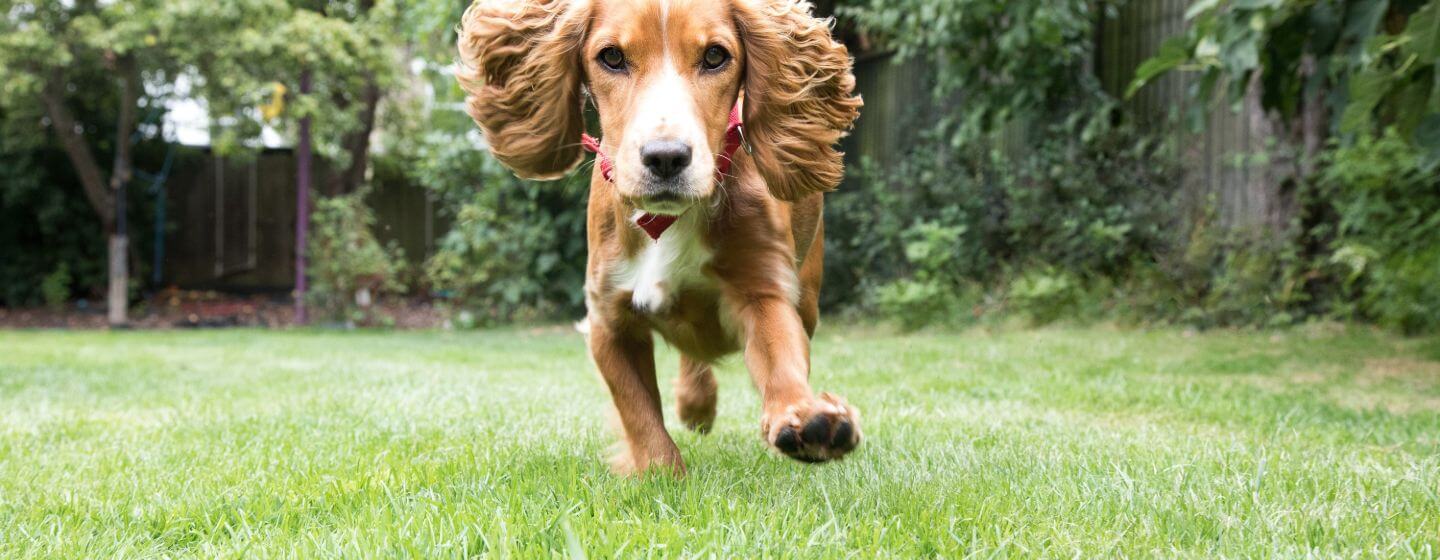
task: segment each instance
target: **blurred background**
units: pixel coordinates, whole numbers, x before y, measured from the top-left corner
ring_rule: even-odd
[[[1361,321],[1412,334],[1440,328],[1440,0],[839,0],[817,2],[816,13],[835,16],[835,33],[850,47],[865,108],[845,147],[849,173],[842,188],[827,198],[825,312],[914,328],[996,322],[1098,321],[1198,327],[1278,326],[1315,320]],[[320,325],[470,328],[500,323],[572,320],[583,315],[585,175],[543,185],[516,180],[489,157],[453,80],[454,27],[467,3],[462,0],[0,0],[0,326],[129,326]]]

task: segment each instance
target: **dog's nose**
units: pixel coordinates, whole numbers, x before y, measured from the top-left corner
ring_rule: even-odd
[[[641,148],[641,156],[644,166],[659,179],[672,179],[681,173],[691,162],[692,151],[690,146],[684,142],[676,140],[656,140],[645,143]]]

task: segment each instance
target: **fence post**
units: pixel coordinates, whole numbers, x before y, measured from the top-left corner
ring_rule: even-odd
[[[297,166],[297,191],[296,195],[297,213],[295,248],[296,259],[295,264],[294,318],[295,324],[302,325],[307,323],[305,300],[307,289],[307,261],[306,256],[310,215],[309,210],[309,195],[311,187],[311,117],[307,115],[300,120],[296,154]],[[309,70],[303,70],[300,79],[300,95],[309,94],[311,89],[311,74]]]

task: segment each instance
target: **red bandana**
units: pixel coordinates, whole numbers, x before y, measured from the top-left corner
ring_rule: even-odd
[[[737,104],[731,111],[725,137],[724,149],[716,158],[716,180],[721,182],[731,169],[734,155],[743,142],[743,132],[739,105]],[[677,221],[678,217],[643,213],[636,219],[636,223],[648,236],[657,241],[666,230]],[[598,166],[604,179],[613,183],[612,175],[614,167],[612,160],[600,150],[600,140],[582,132],[581,143],[584,149],[596,154]]]

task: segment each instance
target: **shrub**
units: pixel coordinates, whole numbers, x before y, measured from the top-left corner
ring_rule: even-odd
[[[909,276],[879,286],[875,291],[875,302],[881,312],[899,322],[903,328],[912,329],[934,324],[957,325],[971,321],[981,299],[980,289],[962,273],[966,270],[960,261],[968,255],[963,246],[964,235],[968,228],[963,225],[943,225],[949,220],[941,222],[920,221],[901,235],[906,241],[904,252],[907,263],[913,268]]]
[[[860,310],[872,309],[909,327],[970,321],[986,307],[983,293],[1008,293],[1011,306],[1040,323],[1054,320],[1059,312],[1077,309],[1083,294],[1099,293],[1089,285],[1110,286],[1145,263],[1152,263],[1174,243],[1175,194],[1179,184],[1177,167],[1167,148],[1128,130],[1078,118],[1043,128],[1022,156],[968,148],[953,149],[940,133],[923,135],[909,154],[887,170],[871,162],[861,167],[854,185],[832,196],[827,208],[827,303],[861,301]]]
[[[1353,145],[1337,148],[1329,157],[1319,185],[1338,217],[1335,229],[1334,250],[1328,262],[1343,268],[1346,288],[1358,298],[1358,308],[1364,316],[1407,333],[1440,330],[1440,241],[1440,172],[1424,169],[1421,155],[1392,129],[1378,137],[1361,137]]]
[[[451,216],[453,224],[425,265],[425,275],[432,288],[452,302],[460,324],[486,324],[502,321],[573,317],[583,313],[583,282],[586,257],[585,212],[585,178],[578,174],[562,181],[541,183],[518,180],[487,153],[469,142],[437,140],[426,144],[417,174],[421,183],[439,194],[444,210]]]
[[[312,217],[313,223],[309,247],[311,288],[308,297],[332,317],[352,323],[373,324],[384,319],[374,314],[372,302],[383,294],[403,291],[403,286],[399,280],[405,265],[402,251],[396,246],[384,246],[374,236],[375,216],[365,201],[368,188],[347,195],[319,199]]]
[[[1045,268],[1033,270],[1017,278],[1010,284],[1008,292],[1009,301],[1016,311],[1023,314],[1036,324],[1047,324],[1074,313],[1080,302],[1082,290],[1079,282],[1072,273],[1054,268]]]
[[[56,150],[13,145],[17,141],[0,129],[0,306],[28,306],[68,299],[73,295],[83,296],[104,286],[106,275],[105,243],[101,228],[63,154]],[[63,295],[57,283],[49,283],[50,291],[44,289],[47,285],[39,280],[57,272],[63,266],[69,278]]]
[[[44,277],[40,285],[40,290],[47,306],[53,309],[58,309],[64,306],[69,299],[71,286],[73,280],[67,263],[61,262],[54,271]]]

